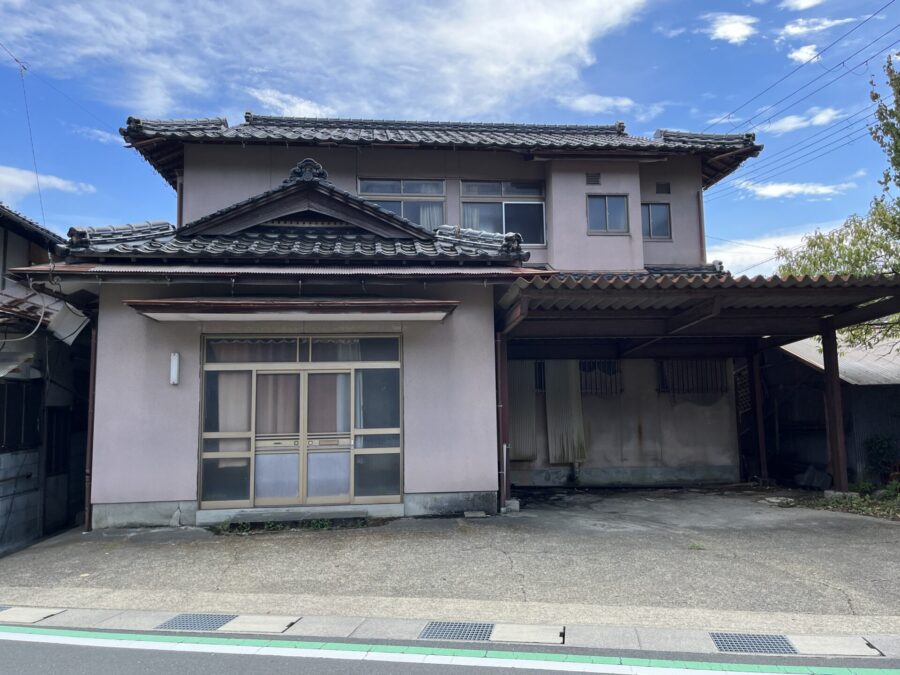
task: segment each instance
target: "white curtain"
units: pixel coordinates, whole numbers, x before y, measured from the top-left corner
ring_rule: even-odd
[[[277,434],[299,434],[300,398],[300,376],[296,374],[262,374],[257,377],[256,430],[257,436]]]
[[[421,202],[419,209],[419,225],[433,231],[443,224],[443,202]]]

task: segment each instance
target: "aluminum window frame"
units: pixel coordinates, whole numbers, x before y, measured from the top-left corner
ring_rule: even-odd
[[[201,336],[200,380],[200,406],[198,444],[197,501],[200,509],[272,507],[277,506],[364,505],[401,503],[405,487],[404,462],[403,334],[389,333],[319,334],[298,333],[276,334],[239,333],[235,334],[205,334]],[[297,498],[274,497],[257,499],[255,495],[256,459],[257,378],[259,374],[288,374],[300,374],[300,429],[298,435],[280,434],[286,439],[299,441],[298,449],[290,446],[284,450],[265,451],[261,454],[299,454],[299,486]],[[308,430],[308,375],[313,374],[348,373],[350,381],[350,425],[346,435],[350,445],[324,445],[310,449],[309,441],[344,436],[344,432],[311,434]],[[205,373],[247,371],[251,372],[250,430],[237,432],[204,432],[205,401],[206,397]],[[356,424],[356,371],[369,369],[397,369],[399,374],[399,427],[382,429],[357,429]],[[297,340],[296,362],[257,362],[207,363],[206,341],[217,339],[264,339],[269,338],[288,338]],[[398,342],[398,361],[300,361],[300,344],[306,339],[307,359],[311,359],[313,339],[353,339],[358,338],[395,338]],[[250,459],[249,500],[202,500],[204,459]],[[354,494],[355,478],[355,457],[362,454],[397,454],[400,458],[399,494],[358,497]],[[348,495],[309,498],[308,493],[308,454],[333,451],[347,451],[350,465]],[[248,451],[203,451],[204,439],[247,438],[250,443]],[[379,434],[397,435],[400,443],[395,447],[371,448],[355,448],[355,437]]]
[[[642,220],[642,236],[645,241],[665,242],[669,242],[673,241],[672,213],[672,207],[671,202],[665,201],[654,201],[652,202],[642,202],[641,205],[642,212],[641,216]],[[654,206],[663,206],[667,207],[668,217],[668,236],[654,236],[652,232],[652,211]],[[646,205],[649,209],[648,214],[649,234],[643,234],[643,209]]]
[[[401,217],[411,220],[406,214],[406,207],[405,202],[419,202],[440,203],[442,207],[442,213],[441,220],[443,225],[447,219],[447,180],[443,178],[412,178],[374,177],[368,176],[366,177],[357,177],[357,194],[366,201],[375,202],[383,202],[388,201],[399,202],[401,206]],[[440,182],[442,187],[441,194],[404,193],[404,185],[406,181],[425,181]],[[391,193],[369,192],[362,191],[361,186],[363,181],[399,181],[401,188],[400,193]]]
[[[602,193],[590,192],[586,194],[585,204],[586,226],[586,232],[588,236],[631,236],[630,197],[629,193]],[[626,229],[622,231],[616,230],[610,231],[608,226],[609,220],[608,197],[621,197],[625,199],[625,203]],[[607,230],[591,230],[590,209],[591,199],[600,197],[604,198],[605,203]]]
[[[546,203],[543,196],[539,198],[510,200],[499,197],[477,197],[479,198],[468,197],[460,199],[460,220],[464,222],[463,210],[466,204],[501,204],[501,217],[502,233],[507,235],[506,214],[506,206],[511,205],[520,204],[541,205],[542,223],[542,237],[543,241],[540,243],[522,243],[523,248],[533,248],[538,249],[547,247],[547,232]]]

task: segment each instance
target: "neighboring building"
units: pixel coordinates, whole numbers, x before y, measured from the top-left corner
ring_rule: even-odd
[[[816,480],[827,480],[828,464],[825,415],[823,402],[824,390],[823,361],[820,345],[814,339],[808,339],[767,352],[763,369],[765,384],[766,422],[773,476],[784,482],[797,482],[804,485],[814,484]],[[848,458],[849,478],[851,482],[874,480],[867,468],[867,443],[878,437],[892,439],[898,451],[897,461],[900,462],[900,353],[891,341],[870,349],[841,346],[840,374],[844,411],[844,426]]]
[[[40,537],[76,524],[84,508],[84,477],[87,411],[87,385],[90,363],[89,350],[83,340],[75,342],[87,322],[86,317],[60,299],[34,287],[8,278],[8,270],[51,261],[64,239],[0,204],[0,263],[3,267],[0,282],[0,452],[0,555],[19,549]]]
[[[627,135],[623,126],[572,126],[324,120],[247,116],[245,123],[231,128],[224,120],[160,121],[130,119],[122,134],[176,191],[178,222],[71,229],[64,262],[18,272],[57,277],[66,293],[85,286],[99,293],[92,501],[94,525],[210,523],[236,517],[266,519],[306,513],[363,513],[390,516],[496,509],[508,497],[509,484],[639,485],[731,481],[766,470],[764,436],[750,457],[740,456],[732,360],[747,357],[758,367],[759,351],[896,310],[897,278],[735,279],[705,259],[702,192],[761,150],[752,136],[660,132],[651,139]],[[842,448],[834,442],[838,484]]]

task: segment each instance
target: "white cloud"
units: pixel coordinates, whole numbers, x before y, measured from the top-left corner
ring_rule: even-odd
[[[661,25],[656,25],[652,28],[654,32],[662,35],[667,38],[675,38],[686,32],[687,29],[683,27],[672,27]]]
[[[817,126],[824,126],[842,118],[845,114],[841,110],[829,107],[825,108],[814,107],[807,110],[805,114],[788,115],[773,121],[759,125],[758,130],[776,135],[780,135],[797,130]]]
[[[74,131],[79,135],[90,140],[105,144],[116,145],[125,145],[124,138],[119,134],[95,128],[75,126]]]
[[[801,11],[813,8],[823,3],[825,0],[783,0],[778,6],[779,8],[797,11]]]
[[[323,106],[302,98],[270,88],[259,89],[251,88],[247,92],[270,110],[280,115],[298,117],[328,117],[335,114],[334,109],[327,106]]]
[[[813,44],[805,45],[795,49],[788,53],[788,58],[798,63],[805,63],[813,59],[817,56],[818,52],[817,46]]]
[[[28,195],[37,191],[37,184],[34,171],[13,167],[0,165],[0,200],[11,204]],[[73,181],[48,174],[39,174],[41,191],[54,190],[77,194],[95,193],[96,187],[87,183]]]
[[[569,0],[562,11],[556,0],[452,0],[442,3],[402,3],[395,0],[309,0],[301,5],[286,1],[244,0],[237,12],[233,4],[209,0],[159,0],[150,4],[98,0],[90,3],[48,3],[38,12],[23,12],[17,3],[0,2],[0,23],[4,28],[4,43],[14,52],[27,54],[32,67],[56,77],[85,76],[98,96],[139,116],[209,116],[259,100],[250,90],[284,93],[341,115],[369,116],[398,115],[422,118],[510,117],[536,100],[552,100],[579,86],[581,70],[595,62],[595,42],[632,21],[648,0]]]
[[[788,23],[779,32],[780,39],[795,38],[825,31],[837,26],[853,22],[854,18],[835,19],[819,18],[813,18],[809,19],[798,19]]]
[[[664,111],[663,103],[639,104],[629,97],[615,96],[608,96],[593,94],[575,96],[565,97],[559,97],[558,102],[565,107],[577,112],[594,115],[633,114],[638,121],[647,121],[659,115]]]
[[[708,34],[711,39],[726,41],[731,44],[740,45],[759,31],[754,25],[760,21],[754,16],[724,13],[708,13],[700,17],[707,21],[708,25],[701,31]]]
[[[822,198],[827,199],[841,194],[858,186],[852,181],[834,184],[813,183],[809,182],[777,182],[759,183],[748,180],[740,180],[735,183],[736,187],[761,199],[770,199],[799,197]]]

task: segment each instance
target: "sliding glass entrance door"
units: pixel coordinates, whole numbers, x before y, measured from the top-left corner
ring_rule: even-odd
[[[401,457],[401,408],[399,339],[395,337],[338,337],[216,338],[206,338],[203,386],[203,418],[201,438],[200,499],[202,508],[312,504],[382,503],[399,502],[402,494]]]

